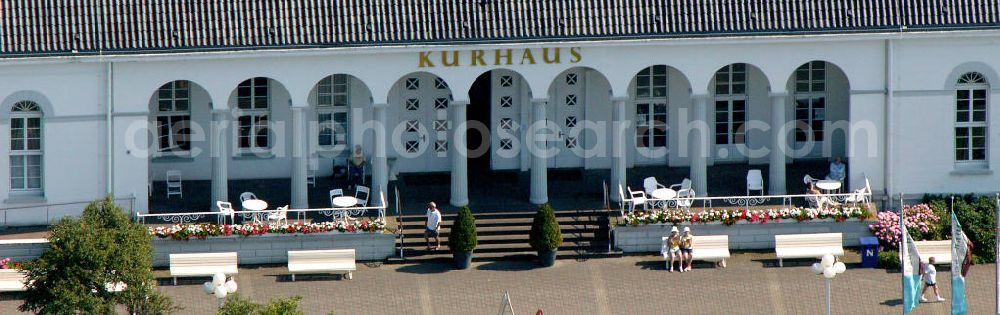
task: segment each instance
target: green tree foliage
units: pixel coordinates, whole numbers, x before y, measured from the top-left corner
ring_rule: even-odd
[[[130,313],[155,314],[169,313],[177,310],[170,300],[157,291],[151,269],[153,253],[152,240],[145,226],[131,221],[125,212],[109,198],[88,204],[80,219],[65,218],[53,226],[48,249],[37,260],[25,263],[24,268],[31,283],[25,295],[20,311],[31,311],[41,314],[114,314],[116,305],[124,305]],[[108,292],[105,284],[124,283],[126,287],[123,292]]]
[[[552,208],[549,204],[542,204],[539,208],[534,217],[529,237],[530,246],[537,251],[551,251],[555,250],[562,245],[563,239],[559,225]]]
[[[240,295],[234,293],[228,296],[223,306],[218,310],[217,315],[304,315],[305,313],[299,309],[299,302],[302,297],[294,296],[282,299],[273,299],[267,304],[260,304],[241,297]]]
[[[451,228],[448,240],[448,245],[452,252],[472,252],[478,244],[477,234],[476,230],[475,219],[468,207],[462,207],[459,211],[457,216]]]
[[[954,211],[966,234],[974,246],[973,254],[975,263],[995,261],[996,257],[995,247],[996,237],[996,200],[991,196],[982,196],[965,195],[955,196]],[[928,239],[950,239],[951,233],[950,227],[951,221],[949,213],[951,200],[950,196],[936,195],[929,195],[924,197],[924,201],[929,203],[936,214],[940,215],[941,219],[933,233]]]

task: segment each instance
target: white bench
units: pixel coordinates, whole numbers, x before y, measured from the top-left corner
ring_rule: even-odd
[[[842,233],[818,233],[814,234],[799,234],[775,235],[775,251],[776,255],[779,260],[779,267],[783,267],[783,259],[790,258],[820,258],[826,254],[831,254],[835,256],[842,256],[844,253],[842,237]]]
[[[288,251],[288,269],[292,276],[294,282],[296,273],[323,273],[346,272],[347,279],[353,279],[352,272],[356,270],[355,253],[355,249],[337,249],[333,250],[318,250],[296,251]]]
[[[697,235],[693,237],[693,244],[692,254],[693,260],[709,261],[714,262],[721,262],[721,266],[725,267],[725,260],[730,257],[729,245],[728,240],[728,235]],[[661,254],[668,265],[669,259],[666,253],[668,237],[662,237]]]
[[[914,242],[920,257],[919,257],[922,263],[927,263],[929,257],[935,257],[935,264],[951,264],[952,257],[951,250],[951,240],[942,240],[940,241],[916,241]]]
[[[26,275],[23,271],[15,269],[0,269],[0,292],[21,292],[27,290],[26,279],[27,281]]]
[[[169,254],[170,266],[170,276],[173,277],[173,284],[176,285],[178,277],[188,277],[211,276],[221,272],[226,275],[238,274],[237,261],[238,257],[236,252],[223,252],[221,253],[195,253],[173,254]]]

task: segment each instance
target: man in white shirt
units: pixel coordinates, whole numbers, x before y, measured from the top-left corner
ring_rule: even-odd
[[[428,205],[426,223],[425,236],[425,240],[427,245],[427,249],[431,250],[429,239],[432,235],[435,239],[437,245],[432,249],[436,250],[440,247],[440,242],[439,235],[440,225],[442,217],[439,210],[434,202],[430,202]]]
[[[929,288],[933,288],[933,291],[936,297],[936,301],[941,302],[946,300],[939,295],[936,283],[936,269],[934,265],[936,261],[934,257],[928,257],[928,263],[924,264],[922,274],[925,285],[921,293],[920,302],[929,302],[923,295],[927,290]]]
[[[829,167],[829,173],[827,179],[843,182],[846,177],[846,164],[843,163],[841,158],[839,156],[834,158]]]

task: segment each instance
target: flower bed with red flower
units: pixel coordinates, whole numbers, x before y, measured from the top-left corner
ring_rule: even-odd
[[[783,220],[794,220],[798,222],[802,222],[819,219],[833,219],[839,223],[851,218],[865,219],[872,217],[866,208],[854,207],[839,207],[830,209],[797,208],[764,209],[752,210],[743,208],[739,209],[710,209],[696,213],[691,213],[677,210],[657,211],[637,211],[633,214],[627,214],[624,219],[626,225],[634,226],[652,224],[707,223],[720,223],[726,225],[733,225],[741,222],[763,224],[771,222],[779,222]]]
[[[157,238],[178,240],[205,239],[209,237],[238,235],[246,237],[270,234],[307,234],[332,232],[351,233],[373,233],[382,232],[385,228],[385,222],[381,220],[374,220],[364,219],[347,223],[341,221],[333,222],[275,224],[247,224],[223,225],[198,223],[194,224],[178,224],[170,226],[163,226],[149,227],[149,233]]]

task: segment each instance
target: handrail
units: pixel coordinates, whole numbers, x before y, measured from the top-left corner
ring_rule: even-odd
[[[403,219],[402,212],[400,206],[400,197],[399,193],[398,186],[394,186],[395,198],[395,204],[397,219],[397,236],[399,239],[400,248],[399,251],[400,255],[400,259],[404,259],[405,238],[405,234],[403,232]]]
[[[384,222],[386,203],[384,195],[380,193],[381,206],[350,207],[336,208],[329,208],[285,209],[284,212],[329,212],[329,216],[334,217],[333,213],[341,213],[343,218],[347,218],[349,213],[354,213],[358,214],[366,212],[369,210],[378,210],[378,219]],[[218,211],[210,211],[208,212],[190,212],[168,213],[157,213],[139,214],[135,217],[137,222],[144,223],[146,218],[153,217],[168,218],[164,221],[176,223],[182,223],[194,221],[206,216],[213,216],[223,215]],[[239,215],[246,216],[256,214],[267,214],[276,212],[278,209],[267,209],[263,210],[244,210],[234,211],[234,215]]]
[[[8,213],[12,210],[16,212],[20,211],[31,210],[36,211],[40,208],[45,208],[45,225],[52,224],[52,218],[50,214],[51,208],[55,207],[77,205],[86,205],[99,200],[91,200],[87,201],[75,201],[69,202],[49,203],[28,205],[8,207],[0,208],[0,211],[3,211],[3,227],[5,228],[9,226],[8,221]],[[135,213],[134,207],[135,201],[135,195],[131,195],[126,197],[115,197],[111,199],[117,204],[115,205],[123,206],[123,204],[118,201],[128,201],[128,210],[129,214]],[[65,216],[75,217],[79,215],[67,215]],[[83,208],[81,208],[80,212],[82,215]]]

